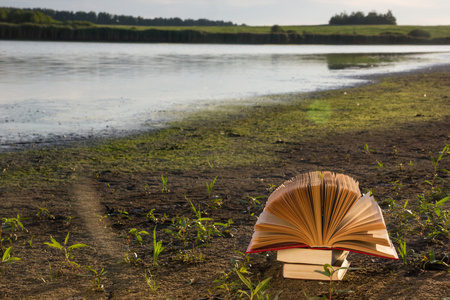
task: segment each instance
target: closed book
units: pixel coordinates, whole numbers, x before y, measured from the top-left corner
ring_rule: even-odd
[[[277,260],[282,262],[289,263],[317,264],[320,265],[328,264],[333,265],[336,261],[345,259],[350,251],[340,250],[321,250],[305,248],[290,248],[292,249],[277,250]]]
[[[324,272],[324,266],[322,265],[302,264],[284,263],[282,267],[282,276],[285,278],[297,279],[316,280],[320,280],[325,281],[331,278],[326,275],[319,272]],[[336,281],[342,280],[347,271],[347,269],[350,265],[347,259],[345,259],[336,262],[333,266],[334,270],[331,280]]]

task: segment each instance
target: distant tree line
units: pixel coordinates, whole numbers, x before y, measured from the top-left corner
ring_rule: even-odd
[[[369,12],[366,16],[363,12],[357,11],[359,12],[353,12],[349,15],[345,12],[338,14],[334,15],[329,21],[329,25],[389,25],[396,25],[396,19],[390,10],[385,14],[379,14],[374,11]]]
[[[382,44],[443,44],[450,45],[450,37],[442,38],[429,38],[423,37],[419,34],[391,34],[369,35],[347,34],[330,34],[298,33],[294,31],[265,33],[212,33],[195,30],[167,30],[157,29],[137,30],[130,28],[92,26],[88,27],[79,26],[54,24],[33,24],[29,23],[17,24],[0,22],[0,39],[17,40],[73,41],[133,42],[140,43],[205,43],[228,44],[325,44],[346,45],[353,44],[357,45]]]
[[[222,21],[213,21],[206,19],[200,19],[196,20],[190,19],[183,20],[179,18],[156,18],[152,19],[122,15],[115,15],[104,12],[96,13],[92,11],[88,12],[76,11],[78,12],[68,11],[60,11],[49,9],[38,8],[28,9],[23,9],[0,7],[0,22],[21,23],[29,22],[32,23],[50,23],[55,20],[61,22],[90,22],[94,24],[105,25],[119,25],[142,26],[236,26],[235,23]],[[45,22],[39,21],[45,16],[50,19]],[[38,19],[38,22],[34,22],[33,19]]]
[[[26,10],[10,8],[0,7],[0,22],[13,23],[17,24],[24,23],[46,24],[50,24],[55,23],[55,20],[51,17],[41,12],[37,11]]]

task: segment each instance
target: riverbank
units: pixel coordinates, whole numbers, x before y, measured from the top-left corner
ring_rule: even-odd
[[[425,195],[433,220],[441,220],[435,214],[433,203],[448,194],[449,178],[444,171],[437,172],[444,182],[436,181],[433,190],[424,180],[432,181],[434,169],[430,156],[436,158],[449,141],[450,118],[449,114],[450,74],[448,66],[436,71],[386,76],[375,84],[310,94],[280,95],[286,104],[262,104],[252,107],[228,106],[212,111],[194,114],[181,122],[174,122],[166,129],[121,139],[105,140],[98,144],[1,154],[0,161],[3,170],[0,188],[2,217],[28,217],[21,222],[27,231],[14,228],[10,234],[3,232],[4,246],[13,246],[11,255],[22,258],[20,263],[8,265],[0,276],[8,277],[0,283],[0,298],[22,297],[29,299],[84,297],[92,299],[152,298],[204,299],[211,295],[224,298],[238,295],[235,283],[240,281],[235,273],[225,274],[234,267],[229,258],[237,260],[248,245],[256,219],[263,207],[250,200],[255,199],[263,204],[275,186],[304,171],[327,170],[348,174],[359,181],[362,192],[371,191],[384,210],[387,225],[396,247],[404,240],[409,252],[405,263],[351,253],[349,258],[353,266],[362,269],[349,271],[344,281],[337,283],[338,290],[352,290],[335,298],[348,299],[440,299],[450,294],[449,274],[444,265],[424,261],[432,249],[439,262],[448,263],[448,231],[437,222],[430,227],[418,218],[424,209],[417,195]],[[280,277],[279,266],[273,253],[267,255],[256,254],[243,261],[253,283],[271,277],[269,293],[274,295],[281,291],[280,299],[299,299],[326,294],[328,287],[320,282],[288,280]],[[185,249],[181,240],[163,230],[173,230],[183,216],[193,221],[196,217],[188,200],[215,222],[225,224],[231,219],[231,226],[215,225],[218,230],[208,242],[197,240],[196,223],[188,223]],[[67,266],[62,253],[44,244],[52,237],[62,243],[69,232],[68,245],[80,243],[90,246],[72,250],[73,260],[84,267]],[[78,274],[96,274],[83,266],[90,266],[98,273],[104,267],[108,276],[98,276],[103,287],[94,291],[92,282]],[[152,232],[155,227],[157,240],[166,248],[158,258],[158,267],[153,266],[153,245]],[[147,231],[150,235],[142,233],[143,245],[129,231],[134,228]],[[144,274],[160,287],[154,292],[146,282]],[[450,169],[449,160],[442,160],[438,169]],[[407,200],[412,219],[403,208]],[[164,186],[161,175],[167,180]]]
[[[321,26],[297,27],[291,26],[280,32],[270,32],[270,26],[264,29],[248,27],[233,27],[231,33],[228,27],[197,27],[192,29],[165,27],[142,28],[127,26],[78,26],[47,24],[38,24],[26,23],[22,24],[0,23],[0,39],[11,40],[59,41],[117,42],[138,43],[193,43],[216,44],[298,44],[369,45],[444,45],[450,44],[447,26],[430,26],[423,29],[419,26],[413,27],[419,31],[411,30],[411,26],[382,25],[374,26]]]

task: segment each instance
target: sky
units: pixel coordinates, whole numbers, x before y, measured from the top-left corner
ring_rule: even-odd
[[[252,26],[262,25],[266,26],[279,25],[316,25],[327,24],[331,17],[342,12],[352,13],[360,10],[365,14],[373,10],[383,14],[390,10],[396,18],[398,25],[450,25],[450,0],[125,0],[0,0],[0,6],[23,8],[47,8],[57,10],[106,12],[112,14],[138,16],[145,18],[154,18],[158,17],[167,18],[178,17],[182,19],[197,19],[204,18],[212,20],[230,21],[239,25],[244,24]]]

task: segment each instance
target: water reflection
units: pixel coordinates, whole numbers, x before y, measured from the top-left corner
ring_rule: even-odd
[[[329,70],[339,70],[353,68],[372,68],[394,63],[398,63],[404,61],[408,59],[408,54],[383,53],[385,54],[361,54],[353,53],[351,54],[325,54],[327,65]]]
[[[159,125],[185,112],[223,101],[242,103],[255,96],[284,93],[305,92],[343,87],[359,83],[364,75],[402,71],[450,61],[450,46],[289,46],[134,44],[86,43],[57,43],[0,41],[0,144],[24,141],[34,138],[44,138],[50,134],[65,136],[73,134],[84,136],[96,135],[100,132],[107,134],[120,130],[141,130],[150,124]],[[321,121],[317,114],[323,110],[311,109],[311,117]]]

